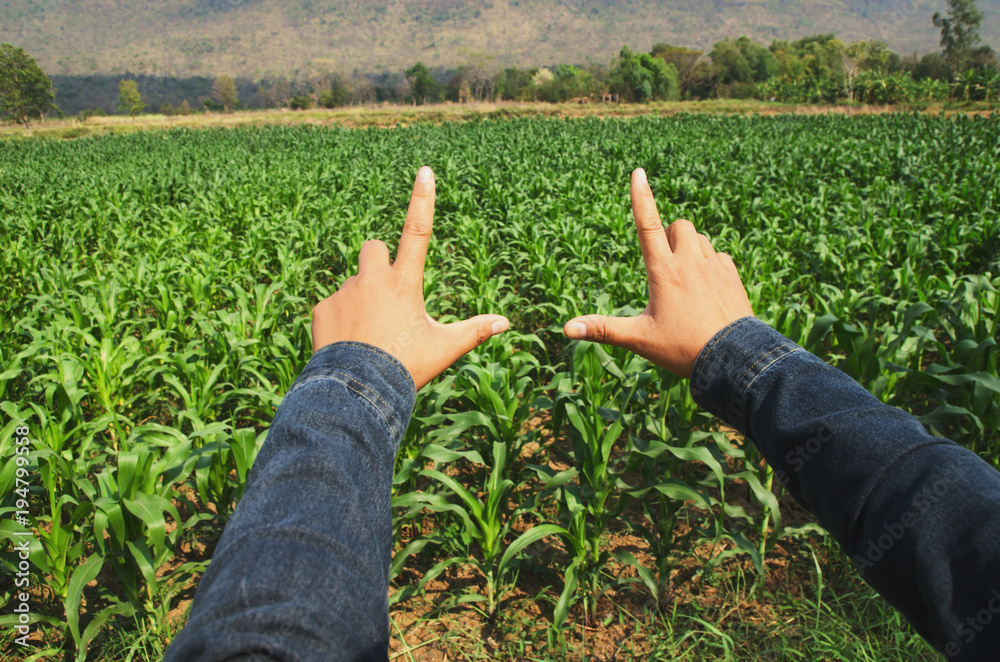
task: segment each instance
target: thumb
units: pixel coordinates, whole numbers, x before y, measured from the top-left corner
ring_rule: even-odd
[[[509,320],[505,316],[484,314],[460,321],[443,325],[454,342],[455,355],[456,360],[471,350],[477,347],[493,336],[508,330],[510,326]]]
[[[578,340],[584,340],[612,345],[634,351],[640,343],[641,335],[638,326],[638,317],[615,317],[599,315],[587,315],[571,319],[564,326],[564,335],[571,339]]]

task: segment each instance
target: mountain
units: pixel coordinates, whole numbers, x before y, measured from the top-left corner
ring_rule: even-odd
[[[608,62],[624,44],[646,51],[657,41],[709,50],[716,41],[745,34],[764,43],[831,31],[844,41],[879,38],[896,51],[907,53],[937,50],[939,35],[930,18],[935,11],[946,12],[945,0],[500,0],[470,3],[464,0],[377,0],[373,3],[330,0],[5,0],[0,3],[0,41],[24,47],[48,73],[70,75],[134,73],[162,76],[213,76],[224,73],[256,79],[277,75],[303,77],[314,72],[369,73],[406,68],[420,59],[430,68],[451,69],[481,54],[495,55],[501,64],[528,66],[561,63]],[[978,0],[984,15],[981,33],[988,45],[1000,46],[1000,0]]]

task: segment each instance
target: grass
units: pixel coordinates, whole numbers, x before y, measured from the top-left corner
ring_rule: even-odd
[[[621,662],[659,659],[696,662],[707,660],[751,662],[789,660],[834,661],[929,662],[941,659],[892,608],[862,582],[840,550],[826,538],[809,537],[789,542],[769,560],[769,578],[762,588],[755,584],[753,570],[735,560],[708,574],[677,580],[675,601],[657,606],[627,587],[605,602],[600,623],[586,627],[576,622],[557,634],[551,627],[551,605],[558,596],[558,586],[543,584],[537,593],[518,590],[506,599],[497,619],[491,622],[478,610],[453,605],[464,593],[463,589],[443,586],[392,610],[390,659],[417,662],[516,660],[563,662],[570,660],[617,660]],[[92,646],[92,659],[104,662],[158,662],[181,621],[170,622],[165,632],[155,636],[144,633],[138,624],[122,618],[115,628],[106,628]],[[0,637],[0,649],[10,650],[8,642]],[[557,580],[554,574],[537,579]]]
[[[588,627],[576,623],[556,636],[538,609],[555,600],[552,588],[535,595],[521,593],[509,599],[493,624],[465,609],[435,610],[432,606],[447,603],[448,595],[429,594],[421,604],[392,613],[394,638],[390,658],[420,660],[661,660],[937,660],[936,652],[909,629],[898,613],[861,582],[842,554],[825,540],[805,539],[791,544],[762,589],[755,586],[753,571],[735,561],[712,573],[676,584],[677,599],[666,605],[655,605],[627,588],[607,601],[599,623]]]
[[[42,138],[71,139],[89,136],[118,135],[141,131],[177,128],[202,128],[299,124],[353,128],[390,127],[526,117],[572,118],[593,117],[625,118],[647,115],[670,115],[682,113],[761,114],[869,114],[910,110],[910,106],[895,107],[806,105],[752,100],[719,99],[700,101],[671,101],[635,104],[512,102],[456,104],[449,103],[420,106],[403,106],[388,104],[330,109],[310,109],[305,111],[277,110],[252,110],[229,113],[203,113],[169,116],[147,113],[134,118],[123,116],[94,116],[82,121],[75,118],[48,120],[43,124],[34,123],[27,131],[20,125],[0,126],[0,139]],[[977,101],[971,104],[920,104],[919,111],[931,115],[962,113],[988,113],[999,106]]]

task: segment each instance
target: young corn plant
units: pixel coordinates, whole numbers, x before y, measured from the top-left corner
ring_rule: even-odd
[[[619,516],[625,504],[622,498],[620,473],[627,462],[627,457],[616,467],[611,455],[615,444],[621,441],[632,421],[631,404],[637,393],[649,378],[641,373],[648,363],[634,356],[622,361],[628,375],[602,346],[591,343],[576,344],[572,363],[573,371],[571,379],[559,379],[558,394],[554,402],[553,430],[560,430],[564,420],[569,423],[573,458],[578,474],[563,472],[561,476],[548,468],[538,467],[536,471],[550,489],[555,491],[559,521],[564,530],[562,539],[572,559],[566,571],[564,587],[555,608],[554,625],[558,628],[564,624],[570,608],[578,597],[582,599],[585,621],[594,622],[597,617],[597,605],[600,598],[613,584],[605,579],[605,569],[612,555],[602,544],[602,537],[609,523]],[[578,393],[567,389],[572,383],[580,384]]]
[[[442,448],[429,449],[424,453],[427,458],[452,461],[460,458],[490,469],[482,488],[483,498],[478,497],[458,480],[437,469],[425,470],[420,473],[435,482],[455,499],[451,501],[442,494],[413,494],[410,499],[397,501],[397,505],[420,503],[433,512],[454,514],[462,525],[463,540],[477,544],[479,554],[470,554],[464,559],[453,559],[473,564],[485,578],[485,595],[471,595],[463,597],[462,602],[481,601],[485,603],[485,614],[492,620],[496,616],[504,584],[514,571],[517,555],[529,545],[549,535],[567,533],[564,528],[551,524],[536,525],[522,532],[510,544],[506,542],[515,524],[524,512],[520,509],[510,510],[507,504],[515,482],[502,476],[509,471],[507,448],[504,442],[494,442],[488,464],[477,451],[449,451]]]
[[[650,379],[653,393],[640,393],[638,404],[641,412],[634,433],[630,434],[631,453],[628,470],[639,474],[642,483],[625,489],[626,496],[639,502],[643,517],[641,521],[629,523],[649,545],[654,561],[653,568],[643,566],[629,551],[617,554],[618,561],[634,567],[639,579],[658,603],[665,599],[675,551],[689,540],[700,542],[707,539],[715,548],[724,534],[724,519],[727,515],[724,460],[726,456],[718,446],[702,442],[715,440],[721,433],[695,429],[705,425],[707,417],[696,412],[685,382],[660,369],[657,380]],[[691,525],[683,536],[677,535],[677,526],[694,508],[702,512],[699,518],[707,516],[713,522],[712,526]],[[701,477],[694,470],[697,462],[710,470]],[[738,449],[728,448],[733,454]]]
[[[484,601],[486,615],[492,619],[496,615],[503,586],[513,570],[518,552],[541,538],[563,530],[555,525],[537,525],[521,533],[508,546],[507,539],[520,517],[531,512],[531,508],[511,507],[512,492],[517,485],[516,455],[535,432],[521,430],[530,413],[534,390],[532,371],[538,369],[538,361],[528,353],[511,348],[509,367],[494,363],[483,365],[477,363],[483,356],[473,352],[453,380],[449,380],[446,393],[457,396],[466,411],[452,414],[441,414],[419,419],[422,425],[451,424],[431,432],[427,437],[443,443],[451,443],[472,437],[492,440],[485,458],[478,450],[461,450],[430,443],[418,456],[439,465],[463,460],[486,470],[480,498],[454,477],[436,468],[421,470],[418,475],[431,480],[452,496],[453,501],[441,494],[418,493],[397,497],[394,506],[422,504],[433,512],[455,514],[462,526],[462,540],[478,545],[479,555],[468,555],[467,560],[481,571],[486,582]]]

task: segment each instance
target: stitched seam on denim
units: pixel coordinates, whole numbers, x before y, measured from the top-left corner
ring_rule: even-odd
[[[398,359],[386,352],[375,347],[349,341],[344,343],[355,348],[361,349],[387,360],[406,378],[412,383],[413,382],[412,375],[405,368]]]
[[[737,327],[742,325],[738,321],[732,323],[726,331],[712,342],[710,346],[705,349],[704,355],[698,363],[707,362],[711,353],[720,342],[734,331]]]
[[[377,392],[371,389],[365,384],[355,379],[345,372],[333,369],[332,373],[343,377],[352,384],[357,384],[358,390],[351,388],[350,384],[344,384],[346,386],[372,404],[386,420],[387,424],[389,416],[381,409],[384,407],[391,412],[392,408]],[[369,398],[365,393],[370,393],[376,397],[374,398],[383,404],[381,408]],[[393,426],[389,426],[391,430]]]
[[[740,399],[738,415],[738,419],[741,425],[741,430],[745,434],[748,427],[744,419],[744,405],[747,394],[755,381],[772,366],[777,362],[786,357],[797,352],[804,351],[802,348],[792,344],[782,343],[761,357],[745,371],[743,377],[745,378],[751,374],[757,365],[775,353],[784,350],[789,350],[776,357],[764,366],[755,374],[752,377],[743,389]]]
[[[720,342],[735,330],[739,326],[743,326],[734,322],[731,326],[723,335],[719,337],[706,349],[703,359],[706,362],[711,353],[718,344]]]
[[[286,397],[293,391],[298,389],[311,382],[329,379],[343,385],[350,391],[361,397],[367,401],[378,411],[384,422],[390,435],[395,435],[394,427],[388,419],[385,412],[377,403],[372,401],[363,391],[366,390],[370,391],[387,409],[391,409],[379,396],[364,385],[343,372],[337,371],[330,371],[309,377],[296,384],[293,389],[290,389]],[[358,385],[360,390],[352,387],[352,383]],[[345,381],[341,377],[345,378],[349,381]]]
[[[392,408],[379,396],[377,392],[358,381],[346,373],[338,371],[332,373],[341,375],[348,380],[350,384],[345,384],[348,388],[367,400],[377,409],[382,416],[390,432],[394,437],[395,433],[394,427],[389,420],[391,414],[387,415],[386,410],[392,413]],[[376,403],[371,400],[366,393],[371,393],[385,409],[384,410]],[[357,391],[350,385],[352,384],[357,385]]]

